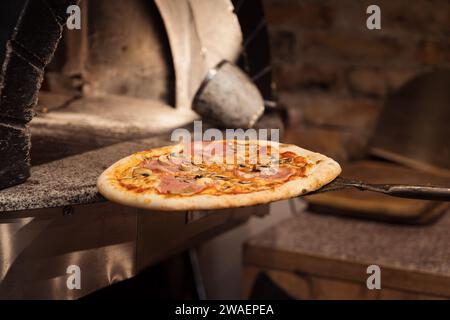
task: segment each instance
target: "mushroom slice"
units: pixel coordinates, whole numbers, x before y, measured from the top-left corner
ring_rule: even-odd
[[[201,169],[200,168],[190,163],[181,163],[179,168],[180,168],[181,171],[184,171],[197,172]]]
[[[133,177],[136,178],[142,176],[144,177],[148,177],[152,175],[153,174],[152,170],[147,168],[139,167],[140,168],[135,168],[133,171]]]
[[[160,156],[159,156],[158,160],[161,164],[166,165],[171,165],[171,163],[168,156],[166,155],[162,155]]]
[[[180,166],[180,170],[185,171],[190,171],[192,167],[192,166],[188,164],[182,163]]]
[[[219,175],[214,175],[213,178],[220,180],[229,180],[229,178],[225,176]]]
[[[209,185],[213,184],[213,179],[205,177],[203,178],[201,178],[197,180],[197,184],[198,183],[201,185]]]

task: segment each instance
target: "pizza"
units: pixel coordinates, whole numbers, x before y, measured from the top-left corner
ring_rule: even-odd
[[[98,189],[105,198],[121,204],[145,209],[169,211],[188,210],[205,210],[257,205],[299,196],[318,189],[336,178],[342,172],[339,164],[326,156],[306,150],[294,145],[260,140],[245,141],[233,140],[220,140],[222,141],[184,143],[152,149],[133,154],[117,162],[102,173],[97,182]]]

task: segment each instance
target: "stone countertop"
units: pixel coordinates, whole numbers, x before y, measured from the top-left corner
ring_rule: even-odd
[[[31,172],[31,178],[23,184],[0,191],[0,213],[24,210],[56,207],[79,204],[87,204],[105,200],[97,191],[96,184],[97,178],[105,169],[118,160],[135,152],[154,147],[172,144],[166,135],[152,138],[120,143],[103,148],[32,167]]]
[[[312,255],[336,260],[373,264],[405,270],[423,272],[443,275],[450,278],[450,211],[434,224],[423,226],[414,226],[390,224],[333,216],[321,215],[304,211],[293,218],[289,219],[253,238],[246,244],[250,247],[277,250],[302,255]]]

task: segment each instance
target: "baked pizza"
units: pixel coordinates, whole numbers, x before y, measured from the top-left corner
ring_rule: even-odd
[[[101,174],[97,183],[100,193],[109,200],[128,206],[156,210],[206,210],[256,205],[299,196],[315,190],[330,182],[340,174],[341,169],[338,163],[326,156],[303,149],[294,145],[258,140],[253,141],[223,140],[223,141],[183,143],[139,152],[118,161]]]

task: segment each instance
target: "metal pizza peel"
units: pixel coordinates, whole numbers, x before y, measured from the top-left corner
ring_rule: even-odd
[[[372,184],[356,180],[352,180],[340,177],[336,177],[333,181],[317,190],[308,194],[308,195],[341,190],[349,188],[355,188],[361,191],[370,191],[380,193],[391,196],[404,198],[441,201],[450,201],[450,187],[446,187],[422,185],[389,184]]]

